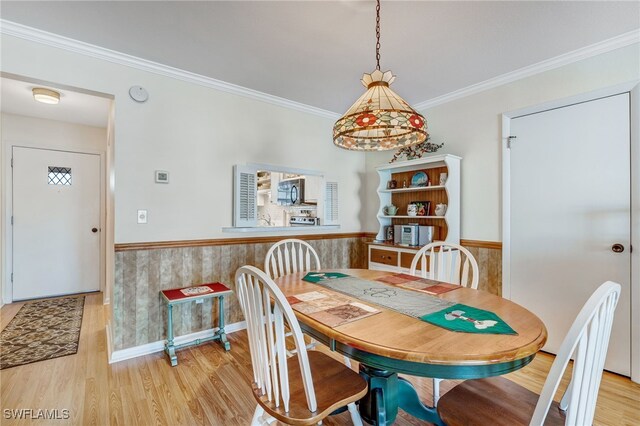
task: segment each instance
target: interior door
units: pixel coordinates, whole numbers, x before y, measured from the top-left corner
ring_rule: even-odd
[[[98,155],[19,147],[13,147],[13,300],[20,300],[83,292],[98,291],[100,286],[100,159]]]
[[[540,317],[548,328],[549,338],[544,350],[555,353],[582,305],[599,285],[608,280],[622,284],[622,293],[616,312],[605,369],[630,376],[630,311],[631,307],[630,288],[631,263],[630,248],[631,231],[630,224],[630,95],[627,93],[511,119],[511,135],[517,137],[511,144],[510,156],[511,192],[511,229],[511,299],[526,307]]]

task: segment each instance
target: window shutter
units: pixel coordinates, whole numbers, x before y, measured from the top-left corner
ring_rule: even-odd
[[[338,224],[338,182],[325,182],[325,224],[329,225]]]
[[[252,227],[257,226],[257,177],[255,168],[235,165],[234,170],[234,227]]]

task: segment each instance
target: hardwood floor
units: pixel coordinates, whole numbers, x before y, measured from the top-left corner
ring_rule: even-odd
[[[179,366],[171,368],[164,354],[158,353],[111,365],[107,364],[107,354],[104,324],[104,311],[100,293],[87,296],[78,354],[12,368],[0,371],[0,425],[24,424],[129,425],[200,425],[249,425],[255,405],[250,386],[251,367],[245,331],[229,334],[232,350],[226,354],[216,342],[178,351]],[[599,396],[595,425],[640,425],[640,386],[621,376],[605,372]],[[554,357],[541,353],[531,365],[506,377],[536,392],[540,390]],[[18,420],[8,418],[8,414],[17,409],[33,409],[34,416],[38,409],[69,409],[70,419],[52,420]],[[409,377],[425,400],[431,399],[431,380]],[[4,327],[23,304],[15,303],[1,308],[0,327]],[[343,413],[325,420],[324,425],[351,424],[348,413]],[[425,423],[411,417],[400,411],[396,425],[417,425]],[[442,385],[443,393],[454,384],[445,380]]]

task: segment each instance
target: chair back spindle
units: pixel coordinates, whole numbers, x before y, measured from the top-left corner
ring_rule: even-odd
[[[560,403],[560,407],[566,411],[566,418],[565,425],[574,426],[589,425],[593,423],[597,397],[603,371],[615,310],[621,291],[621,285],[610,281],[601,285],[588,300],[574,321],[559,350],[547,378],[530,423],[531,426],[538,426],[543,424],[566,368],[572,356],[574,357],[572,379]]]
[[[285,323],[291,331],[295,345],[308,407],[310,412],[315,412],[317,408],[316,398],[312,380],[308,356],[302,332],[294,313],[284,295],[274,282],[263,272],[253,266],[243,266],[236,273],[236,291],[240,305],[247,323],[247,329],[253,372],[254,384],[267,399],[277,407],[284,406],[285,413],[289,411],[290,394],[285,337]]]
[[[274,244],[269,250],[265,258],[265,270],[268,276],[275,279],[288,274],[297,272],[306,271],[317,270],[321,269],[319,257],[316,252],[310,244],[304,241],[297,239],[285,239]]]
[[[479,270],[477,262],[471,253],[465,248],[457,244],[441,242],[435,242],[425,246],[418,251],[415,255],[412,262],[410,272],[413,275],[418,275],[424,278],[446,282],[476,289],[479,281]]]

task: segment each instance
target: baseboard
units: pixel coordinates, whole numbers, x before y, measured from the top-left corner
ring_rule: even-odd
[[[111,352],[110,350],[109,364],[111,364],[130,359],[154,353],[164,351],[165,340],[161,340],[155,342]],[[173,342],[178,345],[198,339],[201,339],[213,336],[218,329],[214,328],[176,337]],[[239,322],[225,325],[225,332],[227,334],[246,329],[246,321]],[[108,347],[110,347],[109,340],[107,341]],[[109,334],[107,331],[107,339],[109,339]]]
[[[110,323],[108,320],[105,327],[106,340],[107,348],[108,363],[112,363],[112,356],[113,348],[112,344],[111,331]]]

